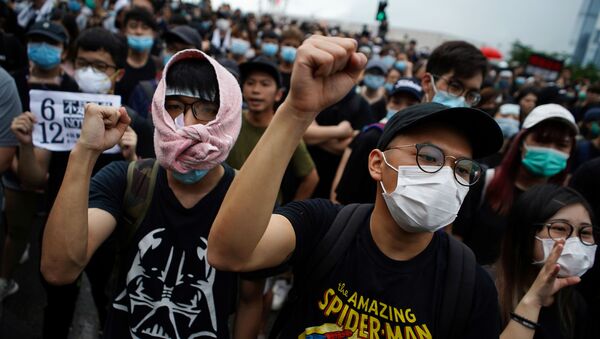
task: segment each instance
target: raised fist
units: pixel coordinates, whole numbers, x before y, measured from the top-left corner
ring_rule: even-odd
[[[367,57],[360,53],[356,53],[357,42],[353,39],[332,37],[312,36],[299,47],[291,78],[290,92],[286,101],[289,106],[303,115],[302,118],[312,119],[319,112],[342,99],[356,83],[360,73],[367,61]]]
[[[14,118],[11,125],[11,130],[16,136],[19,142],[24,145],[32,145],[32,135],[36,120],[35,116],[30,112],[25,112],[20,115]]]
[[[115,146],[121,139],[131,121],[124,107],[119,108],[107,106],[102,106],[95,104],[87,104],[85,107],[84,119],[78,144],[94,152],[102,152]]]

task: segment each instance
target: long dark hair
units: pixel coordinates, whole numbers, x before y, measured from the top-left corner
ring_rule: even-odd
[[[548,182],[558,184],[564,183],[573,159],[573,154],[575,150],[575,133],[571,127],[566,123],[561,121],[548,119],[538,124],[529,129],[524,129],[514,137],[509,148],[502,161],[495,171],[494,176],[491,180],[485,197],[491,208],[497,213],[501,215],[505,215],[509,212],[514,200],[515,192],[515,185],[518,173],[521,168],[521,160],[523,156],[521,150],[524,141],[527,135],[532,134],[536,141],[546,143],[564,139],[566,136],[571,139],[572,145],[569,159],[567,164],[567,168],[549,179]]]
[[[593,221],[593,213],[585,198],[571,188],[550,184],[545,184],[532,187],[518,198],[512,208],[508,218],[508,226],[503,240],[501,253],[497,266],[497,275],[496,279],[503,322],[504,327],[508,322],[510,314],[527,291],[539,272],[540,267],[533,265],[533,254],[536,234],[543,228],[538,223],[544,223],[561,209],[569,205],[580,204],[586,209]],[[565,288],[558,292],[556,300],[561,327],[564,337],[572,338],[574,331],[574,311],[571,298],[571,288]]]

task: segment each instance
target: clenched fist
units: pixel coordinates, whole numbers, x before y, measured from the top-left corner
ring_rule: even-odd
[[[12,132],[16,135],[18,141],[23,145],[32,145],[32,135],[36,120],[35,116],[30,112],[25,112],[20,115],[14,118],[12,122],[11,127]]]
[[[307,40],[299,47],[293,69],[289,95],[286,100],[288,105],[305,116],[301,117],[312,119],[319,112],[342,99],[351,89],[357,83],[359,75],[367,60],[365,55],[356,52],[357,43],[354,39],[333,37],[313,36]]]
[[[87,104],[85,107],[84,119],[78,144],[91,151],[100,153],[115,146],[121,139],[131,121],[124,107],[117,108],[108,106],[102,106],[95,104]]]

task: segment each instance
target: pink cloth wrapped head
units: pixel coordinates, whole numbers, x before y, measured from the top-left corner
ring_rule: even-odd
[[[154,142],[157,159],[164,168],[183,173],[193,170],[212,169],[225,160],[236,141],[240,131],[241,124],[242,95],[238,82],[231,73],[216,61],[199,50],[188,49],[175,54],[166,65],[160,81],[154,95],[151,108],[155,127]],[[212,66],[216,74],[219,91],[220,105],[216,118],[205,125],[199,124],[186,126],[178,130],[173,119],[165,109],[166,77],[171,65],[181,60],[189,58],[206,59]]]

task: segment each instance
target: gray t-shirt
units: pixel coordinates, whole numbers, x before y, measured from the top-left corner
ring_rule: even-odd
[[[11,124],[13,119],[22,113],[22,107],[14,79],[0,66],[0,147],[18,146],[18,140],[11,130]]]

